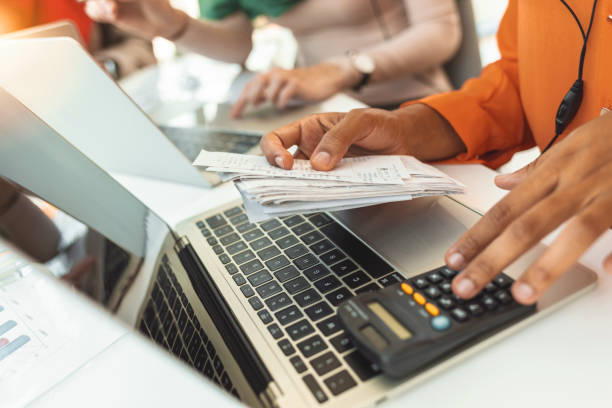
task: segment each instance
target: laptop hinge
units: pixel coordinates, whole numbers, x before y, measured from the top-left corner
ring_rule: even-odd
[[[265,406],[276,407],[276,402],[279,389],[274,384],[273,379],[267,368],[238,321],[214,280],[205,267],[186,236],[176,238],[174,248],[200,301],[209,315],[230,352],[238,362],[245,379],[262,402],[267,401],[270,405]]]

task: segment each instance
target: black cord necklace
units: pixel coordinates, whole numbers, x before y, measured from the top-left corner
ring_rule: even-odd
[[[543,149],[542,153],[546,152],[556,141],[576,115],[582,102],[583,94],[583,70],[587,47],[588,40],[591,32],[598,0],[594,0],[589,25],[586,34],[581,23],[573,9],[569,6],[565,0],[560,0],[562,4],[566,7],[573,17],[579,28],[583,38],[583,45],[580,56],[578,72],[578,77],[564,97],[557,111],[555,119],[555,135],[545,148]]]

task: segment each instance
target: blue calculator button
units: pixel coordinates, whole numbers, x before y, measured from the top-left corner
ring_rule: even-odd
[[[449,329],[451,324],[450,319],[446,316],[442,315],[440,315],[431,319],[431,325],[434,330],[439,331],[443,331]]]

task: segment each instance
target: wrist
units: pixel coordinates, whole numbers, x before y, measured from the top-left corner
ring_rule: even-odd
[[[337,69],[339,77],[339,83],[340,89],[349,89],[353,88],[359,84],[363,78],[363,74],[356,69],[348,57],[344,57],[328,62],[332,65]]]
[[[189,15],[181,10],[175,9],[173,7],[173,16],[168,20],[169,24],[165,27],[161,28],[158,32],[158,36],[162,37],[170,41],[175,41],[179,39],[184,35],[188,28],[190,19]]]

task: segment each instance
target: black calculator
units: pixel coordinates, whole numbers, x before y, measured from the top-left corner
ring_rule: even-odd
[[[470,300],[463,300],[452,294],[451,283],[457,272],[445,267],[441,267],[380,290],[363,293],[341,304],[338,309],[338,314],[348,334],[362,354],[389,376],[400,378],[412,375],[453,355],[530,315],[535,312],[535,305],[525,306],[514,301],[509,290],[514,280],[502,273],[486,286],[482,292]]]

